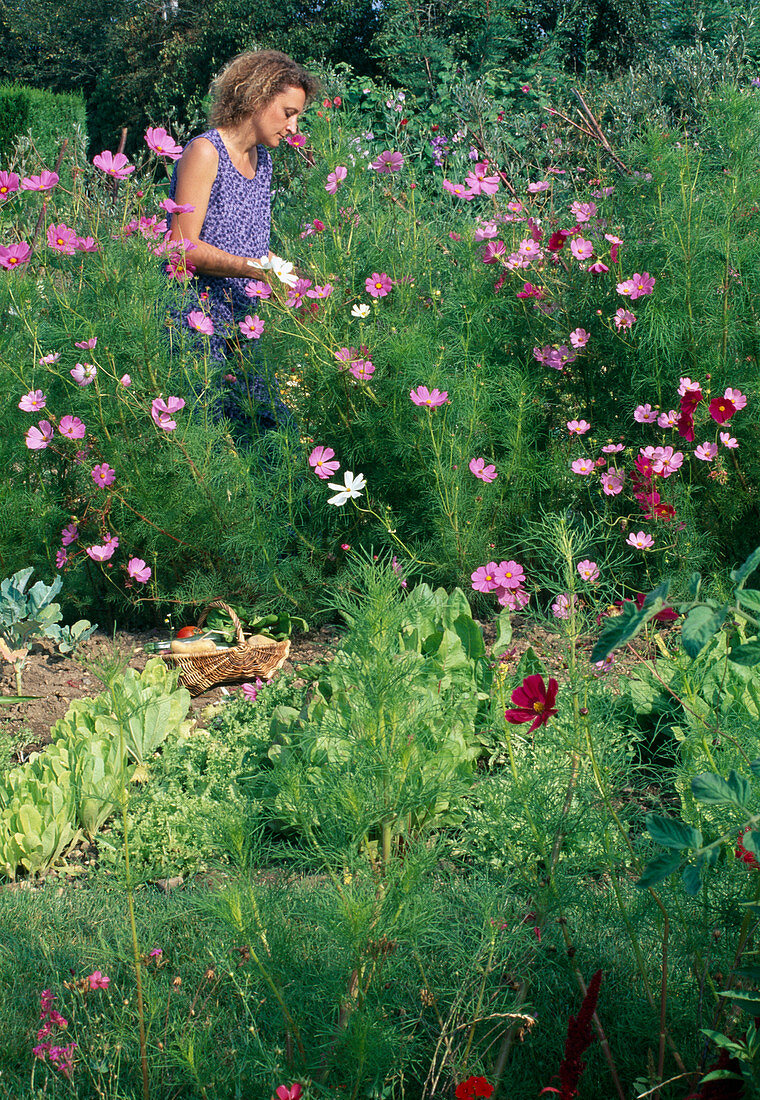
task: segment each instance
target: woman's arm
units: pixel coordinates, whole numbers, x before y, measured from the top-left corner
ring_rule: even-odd
[[[220,277],[258,278],[261,269],[251,264],[249,260],[257,261],[259,257],[238,257],[203,241],[200,235],[205,218],[212,188],[218,169],[218,154],[211,142],[204,138],[198,138],[189,145],[178,164],[175,202],[194,206],[193,213],[173,214],[171,226],[171,240],[183,239],[191,241],[196,247],[186,257],[199,274]]]

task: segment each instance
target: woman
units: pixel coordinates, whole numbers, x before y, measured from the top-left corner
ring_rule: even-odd
[[[211,357],[219,367],[240,338],[236,323],[255,310],[256,302],[244,292],[247,284],[269,268],[285,282],[296,281],[269,249],[272,162],[268,150],[277,147],[284,137],[297,131],[299,116],[318,89],[317,81],[292,59],[278,51],[245,52],[232,60],[212,84],[209,120],[213,128],[191,141],[175,166],[169,196],[179,205],[193,209],[172,215],[171,239],[189,241],[195,246],[186,257],[197,273],[187,290],[182,309],[184,325],[190,312],[201,310],[212,321]],[[259,376],[248,387],[265,418],[277,423],[277,410],[284,411],[276,389]]]

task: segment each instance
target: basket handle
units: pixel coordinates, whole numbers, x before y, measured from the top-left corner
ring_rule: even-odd
[[[214,608],[219,608],[225,610],[230,617],[235,629],[238,645],[245,645],[245,639],[241,623],[237,615],[233,609],[221,599],[216,599],[209,602],[200,615],[198,621],[198,626],[203,626],[210,610]]]

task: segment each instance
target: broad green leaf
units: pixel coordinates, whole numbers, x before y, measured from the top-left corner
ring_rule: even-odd
[[[702,847],[703,839],[700,830],[675,819],[649,812],[646,816],[646,828],[654,840],[664,847],[680,850],[685,848],[696,849]]]
[[[747,851],[754,855],[756,858],[760,858],[760,831],[753,829],[743,834],[742,838],[742,842]]]
[[[719,630],[725,619],[730,605],[726,604],[721,608],[715,609],[705,604],[701,604],[691,609],[682,626],[682,643],[685,651],[689,657],[696,658],[702,650]]]
[[[732,770],[729,774],[728,780],[712,773],[702,773],[693,778],[691,784],[692,793],[696,799],[704,804],[731,804],[743,807],[749,802],[751,795],[751,787],[749,781],[742,777]]]
[[[690,597],[694,600],[698,599],[702,580],[700,572],[695,572],[691,574],[688,583],[688,590]]]
[[[637,884],[641,889],[653,886],[667,878],[680,868],[681,858],[676,852],[664,852],[649,862]]]
[[[731,649],[728,655],[730,660],[735,663],[746,666],[753,666],[760,663],[760,640],[755,639]]]
[[[690,864],[684,868],[682,875],[682,882],[685,890],[688,895],[694,897],[698,895],[701,889],[702,884],[699,866]]]
[[[760,546],[755,551],[753,551],[741,566],[736,569],[731,571],[731,578],[740,589],[744,582],[760,565]]]
[[[744,1011],[753,1016],[760,1016],[760,994],[743,993],[731,990],[720,991],[720,996],[725,996],[729,998],[731,1002]]]
[[[591,653],[590,662],[595,663],[605,660],[608,655],[616,649],[632,640],[649,620],[663,609],[670,583],[666,581],[646,596],[641,610],[634,601],[625,601],[621,614],[608,619]]]
[[[512,627],[510,613],[505,609],[500,613],[496,619],[497,634],[496,639],[492,648],[492,657],[498,657],[510,647],[512,640]]]
[[[736,594],[740,604],[744,608],[756,612],[760,612],[760,590],[756,589],[739,589]]]

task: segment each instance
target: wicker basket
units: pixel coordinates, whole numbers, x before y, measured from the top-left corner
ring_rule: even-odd
[[[210,654],[191,654],[184,656],[173,653],[161,654],[162,659],[172,668],[179,668],[181,684],[188,688],[192,696],[196,696],[219,684],[244,681],[254,678],[269,680],[289,656],[290,640],[251,645],[246,639],[239,619],[234,610],[221,600],[215,600],[208,605],[199,618],[198,625],[202,626],[211,608],[221,608],[228,613],[234,625],[238,644],[233,647]]]

